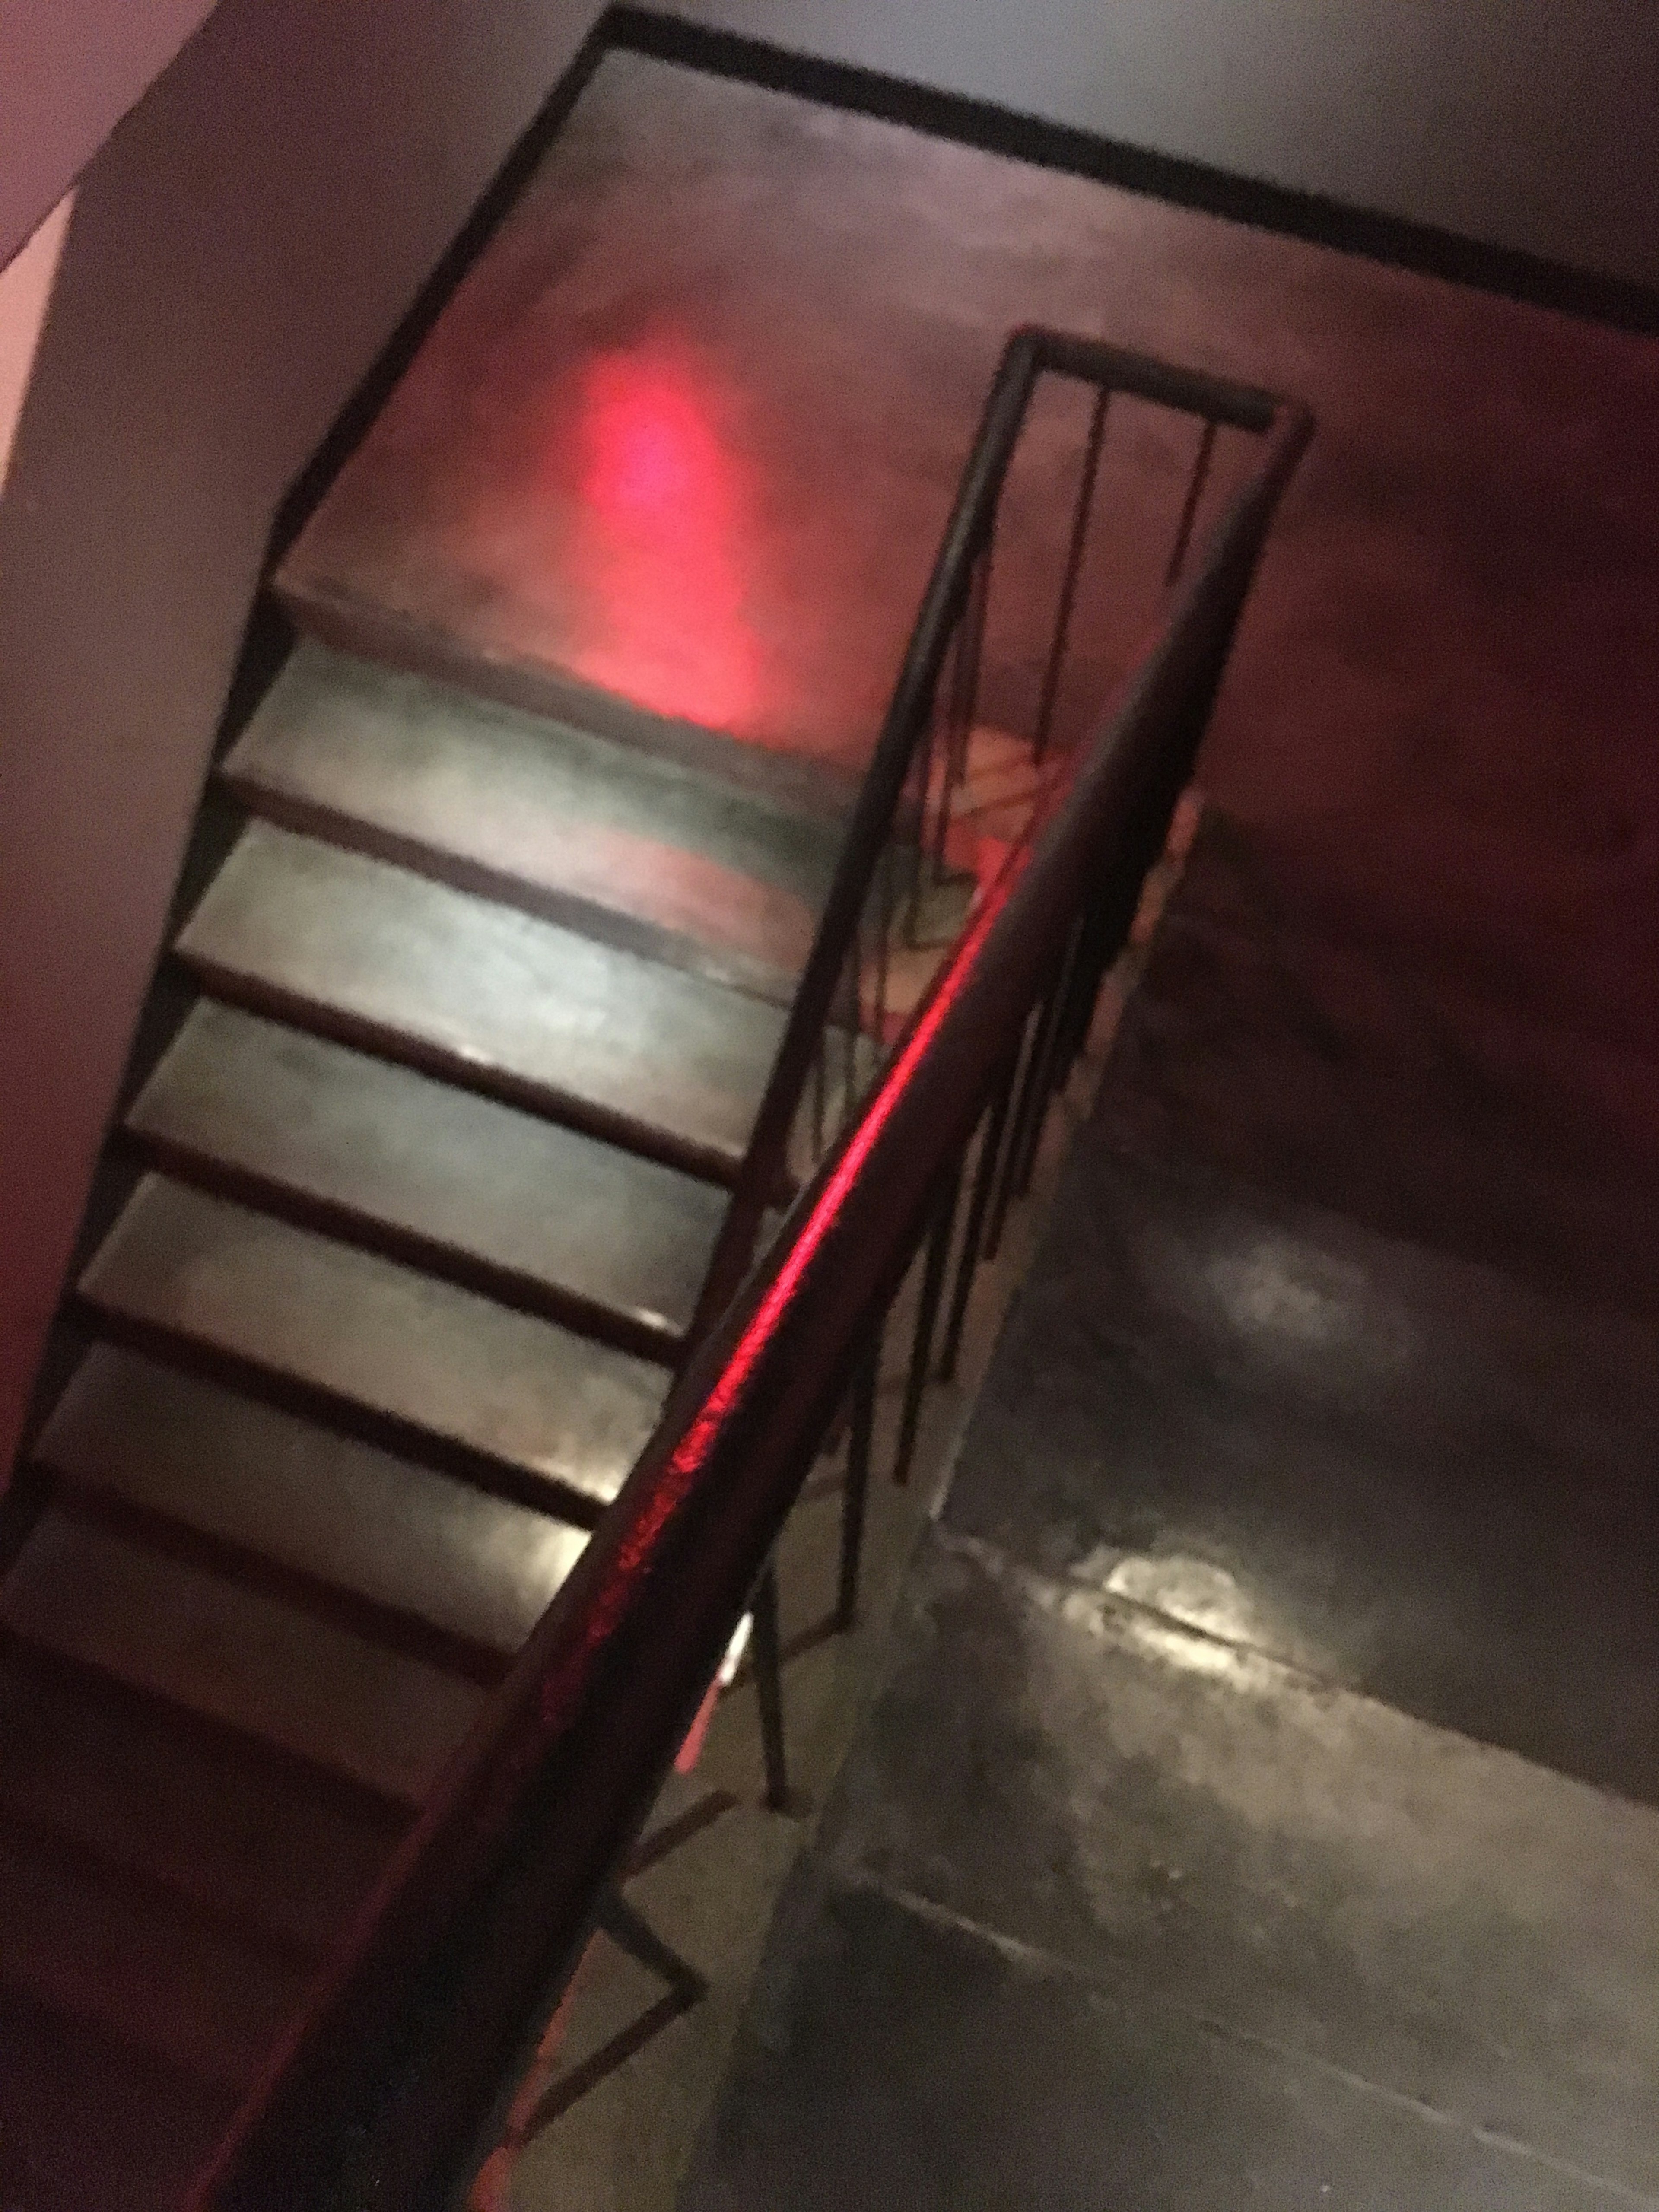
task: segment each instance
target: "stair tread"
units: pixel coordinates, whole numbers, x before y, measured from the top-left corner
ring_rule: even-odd
[[[35,1457],[76,1487],[118,1499],[506,1656],[515,1652],[579,1557],[586,1536],[568,1524],[319,1428],[302,1419],[110,1346],[95,1346],[81,1364],[36,1447]]]
[[[474,1686],[218,1574],[210,1573],[120,1534],[51,1508],[34,1528],[0,1590],[0,1623],[17,1637],[341,1773],[392,1800],[419,1804],[480,1709],[484,1693]]]
[[[573,1121],[711,1176],[728,1177],[740,1161],[781,1031],[781,1012],[757,1000],[380,861],[254,821],[234,848],[179,939],[177,951],[216,994],[238,998],[561,1120]]]
[[[70,2018],[84,2020],[204,2082],[240,2089],[258,2069],[305,1991],[312,1970],[301,1960],[261,1949],[191,1912],[173,1899],[64,1850],[54,1842],[0,1828],[0,1984],[26,1993]]]
[[[658,1419],[668,1381],[662,1368],[378,1256],[155,1175],[146,1176],[81,1280],[82,1297],[100,1312],[298,1382],[481,1455],[546,1492],[548,1504],[590,1499],[595,1510],[614,1497]]]
[[[837,859],[838,827],[769,805],[731,783],[690,770],[632,747],[301,638],[224,766],[225,781],[251,809],[349,844],[366,836],[421,868],[472,871],[506,896],[560,921],[585,907],[617,914],[692,940],[714,956],[735,955],[739,978],[755,963],[776,981],[799,973]]]
[[[293,1944],[318,1952],[335,1939],[377,1877],[400,1834],[404,1816],[273,1754],[260,1743],[205,1726],[153,1698],[72,1669],[27,1661],[15,1650],[0,1660],[0,1814],[78,1844],[192,1900],[205,1911],[264,1929]]]
[[[235,2107],[230,2092],[185,2080],[153,2059],[18,1992],[0,1996],[0,2202],[9,2212],[111,2212],[118,2177],[118,2212],[175,2212],[225,2130]]]
[[[170,1158],[213,1164],[543,1285],[571,1312],[585,1307],[626,1323],[640,1349],[657,1345],[671,1355],[688,1326],[726,1206],[722,1193],[680,1170],[342,1046],[210,1000],[196,1006],[128,1117],[128,1127]]]

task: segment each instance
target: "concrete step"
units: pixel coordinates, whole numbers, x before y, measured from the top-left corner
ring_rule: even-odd
[[[34,1528],[0,1591],[0,1626],[21,1640],[342,1775],[396,1804],[419,1805],[480,1709],[485,1693],[474,1685],[327,1622],[297,1606],[184,1560],[144,1541],[51,1507]]]
[[[483,1492],[218,1387],[108,1346],[96,1346],[83,1361],[38,1443],[35,1457],[77,1493],[209,1539],[363,1609],[362,1626],[392,1632],[404,1620],[436,1630],[470,1653],[503,1660],[516,1650],[580,1555],[586,1537],[568,1523]]]
[[[885,696],[872,696],[868,661],[859,666],[860,713],[829,747],[795,744],[783,726],[752,740],[665,701],[654,703],[544,659],[467,635],[466,628],[411,615],[319,570],[307,556],[301,540],[272,580],[275,598],[295,630],[343,656],[412,673],[476,697],[577,728],[750,793],[767,803],[836,825],[856,801],[860,769]],[[884,641],[885,665],[892,665],[903,641],[897,636]]]
[[[178,952],[211,994],[411,1066],[482,1094],[591,1132],[716,1181],[730,1179],[740,1160],[781,1030],[782,1013],[749,997],[398,868],[256,822],[245,833],[179,940]]]
[[[175,2212],[234,2113],[234,2093],[188,2081],[152,2058],[18,1992],[0,1994],[0,2200],[9,2212],[110,2212],[112,2176],[120,2176],[120,2212]]]
[[[727,781],[684,769],[633,747],[301,639],[224,766],[222,779],[243,805],[264,818],[374,856],[787,1004],[827,892],[842,840],[838,825],[777,807]]]
[[[647,1357],[672,1361],[680,1349],[725,1209],[724,1195],[706,1182],[617,1147],[331,1042],[209,1000],[194,1010],[128,1117],[127,1131],[148,1159],[177,1176],[262,1206],[533,1313],[563,1321]]]
[[[82,1857],[57,1841],[0,1827],[0,1984],[150,2053],[197,2081],[238,2091],[250,2083],[306,1990],[311,1971],[304,1962],[267,1950],[193,1915],[176,1900]]]
[[[590,1525],[617,1492],[656,1421],[668,1379],[659,1367],[330,1238],[155,1175],[145,1176],[79,1285],[82,1306],[105,1334],[275,1402],[447,1474]]]
[[[15,1647],[0,1654],[0,1819],[101,1858],[113,1869],[172,1891],[205,1916],[258,1930],[303,1953],[319,1954],[338,1936],[382,1869],[405,1824],[403,1810],[337,1784],[249,1738],[239,1737],[103,1677]]]

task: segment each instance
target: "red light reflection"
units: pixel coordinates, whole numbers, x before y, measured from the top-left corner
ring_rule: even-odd
[[[581,677],[662,713],[726,729],[740,729],[752,718],[758,689],[755,640],[745,622],[744,562],[749,513],[744,471],[719,430],[719,393],[691,356],[661,346],[598,357],[585,368],[579,404],[582,459],[578,551],[594,632],[574,659]]]

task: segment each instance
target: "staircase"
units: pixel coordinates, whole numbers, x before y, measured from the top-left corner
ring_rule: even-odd
[[[112,1141],[131,1187],[73,1293],[85,1351],[32,1449],[31,1517],[0,1583],[0,2201],[9,2212],[108,2212],[107,2175],[125,2172],[133,2210],[173,2204],[529,1628],[551,1599],[659,1417],[839,847],[839,824],[646,751],[301,637],[216,776],[243,825],[171,951],[189,1005]]]

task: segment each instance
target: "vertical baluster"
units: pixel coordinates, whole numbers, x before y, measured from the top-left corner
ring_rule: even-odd
[[[874,1425],[885,1316],[878,1311],[859,1352],[852,1386],[842,1517],[836,1622],[839,1631],[849,1630],[856,1621],[858,1589],[873,1442]]]
[[[930,801],[938,704],[938,687],[936,683],[922,727],[913,772],[916,778],[915,836],[911,849],[912,860],[910,890],[905,927],[905,940],[912,949],[918,945],[922,895],[925,888]]]
[[[862,1034],[863,933],[861,923],[854,927],[845,973],[849,1002],[845,1012],[842,1096],[837,1134],[844,1133],[858,1103],[859,1047]]]
[[[1165,577],[1165,589],[1172,589],[1179,580],[1189,547],[1193,530],[1213,451],[1218,425],[1212,420],[1206,420],[1201,433],[1195,463],[1187,489],[1176,538]]]
[[[1063,1089],[1089,1036],[1102,986],[1123,932],[1113,930],[1113,915],[1098,911],[1085,917],[1078,956],[1074,963],[1069,1003],[1063,1015],[1055,1059],[1055,1086]]]
[[[919,1426],[921,1405],[928,1376],[935,1324],[952,1239],[962,1171],[960,1155],[947,1172],[933,1209],[894,1467],[894,1482],[901,1486],[908,1481]]]
[[[1015,1049],[1016,1073],[1011,1092],[1014,1103],[1006,1121],[1000,1156],[993,1165],[993,1194],[984,1243],[984,1256],[988,1262],[994,1261],[1000,1250],[1012,1193],[1012,1164],[1030,1084],[1034,1057],[1047,1012],[1047,1002],[1040,1002],[1027,1019]]]
[[[895,903],[892,882],[893,851],[890,837],[881,851],[878,862],[877,981],[875,1005],[875,1035],[878,1057],[884,1060],[887,1042],[887,998]]]
[[[1032,1058],[1030,1073],[1011,1153],[1009,1178],[1013,1196],[1022,1200],[1028,1194],[1053,1088],[1055,1050],[1081,941],[1082,924],[1080,917],[1068,939],[1060,975],[1048,1000]]]
[[[811,1097],[812,1159],[814,1165],[822,1159],[824,1150],[824,1127],[826,1100],[826,1030],[821,1028],[817,1036],[811,1067]]]
[[[1042,679],[1033,745],[1033,760],[1040,763],[1045,757],[1066,658],[1075,599],[1086,542],[1111,393],[1109,388],[1098,392],[1091,418],[1054,629]]]
[[[969,1300],[979,1260],[998,1161],[1011,1109],[1018,1065],[1018,1051],[1010,1054],[994,1085],[991,1100],[982,1123],[982,1133],[955,1282],[950,1304],[939,1376],[943,1382],[954,1380]]]
[[[976,558],[953,653],[942,791],[935,819],[933,869],[935,883],[945,880],[949,835],[957,792],[967,768],[975,721],[994,540],[988,536],[987,543]]]
[[[752,1603],[753,1668],[761,1724],[766,1784],[765,1802],[772,1810],[785,1811],[788,1805],[788,1784],[781,1681],[781,1656],[776,1561],[769,1559],[755,1588]]]

